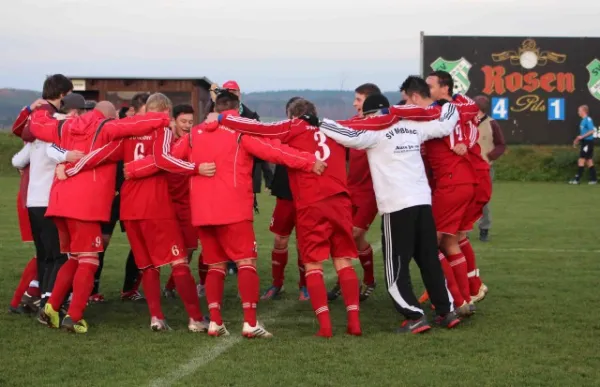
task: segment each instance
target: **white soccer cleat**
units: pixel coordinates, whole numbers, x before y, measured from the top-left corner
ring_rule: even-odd
[[[479,290],[477,295],[471,297],[473,303],[474,302],[478,302],[484,299],[488,291],[488,287],[484,284],[482,283]]]
[[[207,332],[209,328],[209,324],[205,321],[196,321],[190,318],[189,321],[188,326],[188,330],[191,332],[198,333]]]
[[[197,293],[199,298],[203,298],[205,295],[205,286],[201,284],[198,284],[197,287]]]
[[[252,327],[245,321],[243,325],[242,335],[247,338],[270,338],[274,336],[265,329],[263,325],[257,321],[256,326]]]
[[[229,333],[224,324],[220,325],[213,321],[211,321],[208,328],[208,335],[215,337],[225,336],[229,336]]]
[[[162,320],[152,316],[151,321],[150,328],[151,330],[156,332],[161,331],[168,331],[172,330],[167,324],[165,320]]]

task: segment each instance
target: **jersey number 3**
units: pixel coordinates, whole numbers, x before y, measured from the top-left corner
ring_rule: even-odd
[[[316,141],[319,148],[315,153],[315,157],[320,161],[324,161],[329,158],[331,153],[330,149],[326,143],[327,137],[323,133],[319,131],[315,131],[314,136],[314,140]]]
[[[134,160],[139,160],[145,157],[145,153],[144,144],[140,142],[136,144],[134,150]]]

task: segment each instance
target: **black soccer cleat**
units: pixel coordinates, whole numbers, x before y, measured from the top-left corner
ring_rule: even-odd
[[[458,325],[461,322],[455,312],[450,312],[448,313],[440,316],[436,316],[434,320],[435,325],[439,327],[451,329]]]
[[[413,320],[406,320],[402,322],[401,327],[396,330],[396,333],[407,333],[418,334],[423,333],[431,329],[431,326],[428,321],[426,316],[422,316],[421,318]]]
[[[489,230],[484,229],[480,229],[479,240],[482,242],[488,242],[489,240]]]

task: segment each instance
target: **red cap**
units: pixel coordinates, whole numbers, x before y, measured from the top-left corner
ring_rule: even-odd
[[[222,87],[223,89],[236,90],[240,90],[238,83],[235,81],[232,80],[225,82]]]

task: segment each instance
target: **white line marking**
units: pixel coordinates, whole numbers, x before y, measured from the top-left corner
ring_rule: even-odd
[[[167,387],[184,378],[195,373],[199,369],[213,361],[229,349],[243,340],[241,336],[231,336],[223,338],[217,338],[217,343],[209,348],[204,347],[197,349],[191,359],[186,363],[181,365],[174,371],[165,377],[154,379],[149,383],[149,387]],[[274,319],[279,315],[292,308],[297,305],[295,302],[277,304],[268,312],[263,315],[263,320],[269,320]],[[336,276],[336,271],[328,271],[323,278],[329,280]],[[372,245],[373,253],[375,254],[382,248],[379,242]],[[355,262],[359,263],[358,258]]]
[[[595,254],[600,253],[600,250],[595,250],[589,249],[591,250],[581,249],[557,249],[535,248],[505,248],[489,247],[481,249],[487,252],[499,251],[506,252],[532,252],[555,253],[584,253],[586,254],[591,253]]]

